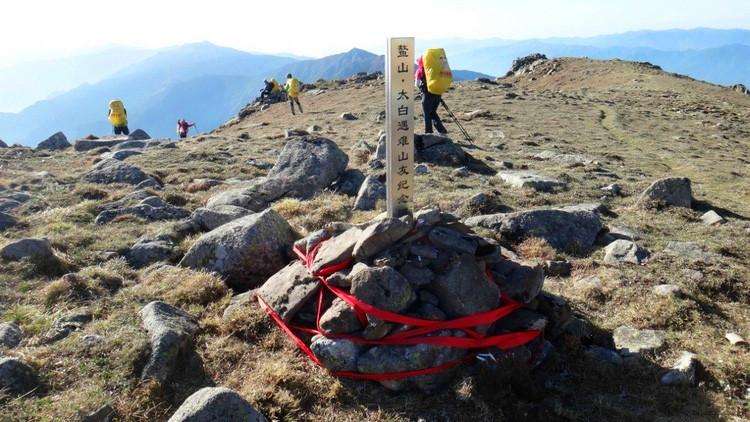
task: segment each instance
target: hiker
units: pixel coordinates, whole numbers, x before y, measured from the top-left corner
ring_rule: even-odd
[[[261,92],[260,98],[261,102],[267,98],[274,102],[278,100],[278,97],[281,91],[281,88],[277,81],[273,78],[264,80],[265,87]]]
[[[287,74],[287,80],[284,89],[287,93],[292,113],[294,115],[296,114],[294,108],[295,101],[299,109],[300,113],[303,113],[302,107],[298,98],[300,89],[300,82],[290,74]]]
[[[452,81],[452,75],[443,49],[428,49],[423,56],[420,56],[417,61],[417,69],[415,75],[415,82],[422,94],[422,103],[425,126],[425,134],[433,133],[433,126],[441,134],[447,134],[447,130],[437,112],[437,110],[442,100],[442,95],[448,88]]]
[[[190,127],[195,127],[195,123],[190,123],[188,122],[184,119],[179,119],[177,122],[177,132],[179,136],[180,139],[183,139],[187,137],[188,133]]]
[[[129,135],[129,131],[127,117],[127,112],[121,100],[112,100],[109,104],[108,118],[113,127],[114,135]]]

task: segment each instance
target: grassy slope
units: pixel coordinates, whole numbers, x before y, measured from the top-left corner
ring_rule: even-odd
[[[24,357],[38,367],[47,387],[44,395],[7,401],[1,414],[7,419],[71,419],[78,410],[90,411],[109,402],[128,420],[165,419],[196,386],[214,383],[236,389],[268,416],[280,419],[359,420],[449,419],[462,420],[540,418],[538,402],[570,419],[612,419],[711,420],[750,416],[745,390],[750,386],[748,350],[730,347],[723,337],[729,329],[750,337],[749,248],[746,217],[750,217],[748,96],[627,63],[563,60],[554,74],[515,78],[511,89],[463,82],[445,97],[457,114],[482,108],[493,116],[463,123],[476,138],[479,149],[468,150],[478,158],[509,161],[570,181],[570,189],[554,195],[512,190],[491,177],[451,178],[451,168],[431,167],[432,173],[418,177],[417,205],[456,210],[461,201],[478,192],[495,191],[504,204],[515,209],[599,200],[599,187],[617,181],[628,194],[609,203],[615,214],[608,223],[635,227],[644,233],[643,246],[657,253],[671,240],[694,240],[723,255],[717,264],[697,264],[659,254],[645,267],[618,269],[601,267],[602,252],[573,257],[575,269],[572,279],[597,274],[606,284],[603,292],[580,291],[569,279],[548,279],[546,289],[566,296],[578,315],[605,333],[622,324],[667,330],[668,347],[639,366],[613,370],[585,359],[575,341],[533,375],[516,369],[496,378],[473,373],[437,395],[392,395],[375,386],[332,379],[303,360],[256,308],[248,308],[228,322],[220,318],[229,296],[210,275],[174,270],[134,272],[118,260],[97,266],[101,251],[123,250],[142,234],[156,232],[165,225],[125,219],[101,228],[93,225],[96,205],[123,196],[127,189],[75,184],[92,157],[70,151],[49,157],[31,156],[20,159],[3,159],[0,184],[27,185],[40,196],[25,207],[25,226],[2,234],[7,239],[36,234],[50,237],[70,267],[85,274],[86,286],[68,286],[25,265],[0,264],[0,318],[17,321],[30,336],[44,333],[57,315],[86,305],[96,317],[83,331],[50,346],[31,346],[32,339],[9,354]],[[382,125],[373,119],[383,107],[383,85],[335,89],[315,97],[303,96],[304,116],[291,117],[285,103],[207,136],[192,138],[170,152],[154,151],[127,159],[167,181],[166,198],[194,208],[217,191],[188,193],[185,188],[194,178],[249,179],[264,172],[244,163],[249,158],[272,163],[283,144],[282,129],[317,124],[349,154],[352,166],[367,166],[350,147],[362,138],[373,144]],[[175,381],[164,388],[138,384],[136,374],[143,362],[147,339],[139,327],[137,309],[157,297],[178,305],[200,317],[203,326],[196,349]],[[631,208],[636,195],[654,179],[668,175],[690,176],[698,201],[731,211],[730,224],[712,229],[700,224],[698,210],[641,211]],[[328,193],[310,201],[283,200],[274,206],[304,231],[334,220],[364,221],[378,212],[349,212],[352,199]],[[706,369],[698,388],[664,388],[658,384],[659,375],[672,364],[682,349],[699,353]],[[586,154],[600,163],[574,168],[530,159],[533,154],[546,149]],[[682,299],[655,297],[649,288],[660,283],[678,283],[687,293]],[[104,334],[105,342],[88,350],[80,344],[83,334]],[[528,258],[555,255],[548,248],[522,248]],[[48,170],[59,182],[34,182],[33,171]],[[108,280],[119,279],[126,286],[114,295],[101,287]],[[704,279],[696,283],[682,274],[686,267],[702,271]],[[598,175],[597,166],[618,174],[619,181]],[[338,118],[346,110],[361,116],[351,123]],[[83,202],[82,197],[98,193],[106,198]],[[506,99],[507,92],[519,93],[520,99]],[[42,202],[48,210],[34,212]],[[246,131],[251,139],[238,139]]]

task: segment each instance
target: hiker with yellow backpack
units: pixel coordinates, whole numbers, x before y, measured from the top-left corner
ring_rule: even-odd
[[[127,112],[121,100],[112,100],[109,104],[108,118],[113,127],[114,135],[129,135],[129,131],[127,117]]]
[[[433,133],[433,126],[441,134],[447,134],[447,130],[443,124],[441,119],[437,112],[438,107],[442,102],[442,96],[448,89],[452,82],[452,74],[446,56],[444,49],[439,48],[429,49],[417,60],[417,67],[415,75],[415,82],[422,94],[422,104],[424,116],[425,129],[425,133]]]
[[[287,74],[287,80],[284,89],[286,91],[289,101],[292,113],[293,115],[297,114],[295,113],[294,104],[296,103],[299,109],[300,113],[303,113],[302,107],[299,100],[300,86],[300,82],[290,74]]]

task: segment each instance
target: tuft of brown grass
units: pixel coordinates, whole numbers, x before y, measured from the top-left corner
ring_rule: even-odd
[[[228,290],[223,281],[215,275],[206,272],[196,271],[184,268],[169,266],[165,266],[148,272],[143,278],[142,285],[151,296],[164,298],[164,300],[177,306],[194,305],[206,306],[221,299],[227,294]]]
[[[304,201],[291,198],[286,198],[279,201],[272,206],[281,215],[293,224],[302,227],[308,231],[312,231],[320,229],[328,223],[338,221],[347,221],[351,215],[351,200],[345,196],[326,192],[310,200]]]
[[[535,259],[542,260],[554,260],[557,255],[556,251],[549,244],[546,240],[534,237],[530,237],[521,242],[516,249],[522,257],[527,260],[531,260]]]
[[[103,295],[104,293],[103,289],[87,278],[78,274],[70,273],[51,283],[44,289],[43,293],[45,305],[49,307],[61,302],[84,302]]]

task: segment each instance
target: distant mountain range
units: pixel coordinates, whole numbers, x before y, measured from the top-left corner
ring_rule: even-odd
[[[75,139],[90,133],[105,134],[112,131],[106,119],[107,102],[114,97],[122,99],[128,109],[131,129],[142,128],[155,137],[173,137],[175,121],[181,117],[197,122],[201,131],[209,130],[226,121],[257,94],[264,78],[274,76],[281,82],[289,71],[304,82],[314,82],[319,79],[343,79],[359,72],[383,71],[384,57],[359,49],[318,59],[309,59],[288,55],[271,55],[250,53],[206,43],[198,43],[157,50],[143,50],[118,47],[77,57],[24,64],[0,70],[0,110],[13,110],[28,105],[16,113],[0,113],[0,138],[7,143],[36,144],[58,130]],[[445,47],[457,80],[504,75],[514,58],[538,52],[554,57],[564,56],[649,61],[669,71],[720,84],[750,83],[750,30],[718,30],[701,28],[692,30],[644,31],[584,38],[555,38],[521,41],[497,39],[469,40],[463,39],[417,40],[417,50],[435,46]]]

